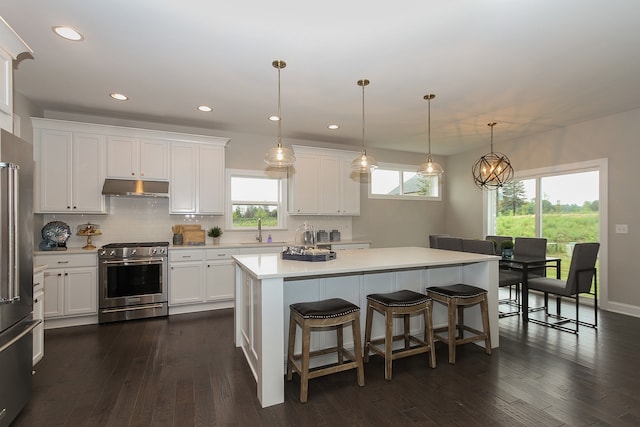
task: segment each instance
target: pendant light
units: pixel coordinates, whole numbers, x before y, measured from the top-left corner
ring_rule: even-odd
[[[373,156],[367,155],[365,147],[365,115],[364,92],[365,86],[369,85],[370,81],[366,79],[358,80],[357,84],[362,87],[362,145],[361,152],[351,163],[352,170],[362,173],[368,173],[372,170],[378,168],[378,164],[376,160]]]
[[[428,152],[426,162],[421,164],[417,170],[417,174],[424,177],[437,176],[441,176],[444,172],[443,168],[437,163],[432,161],[431,150],[431,130],[430,132],[431,122],[430,116],[431,114],[430,103],[433,98],[435,98],[435,94],[426,94],[423,99],[427,100],[428,108],[428,113],[427,117],[428,125]]]
[[[295,161],[295,157],[293,153],[289,148],[283,147],[281,135],[281,124],[282,120],[281,109],[281,94],[280,71],[286,67],[286,62],[281,60],[274,60],[271,65],[278,70],[278,110],[277,114],[278,128],[278,134],[277,145],[269,150],[265,155],[264,160],[267,165],[271,167],[289,167],[293,165]]]
[[[513,179],[514,171],[507,156],[501,153],[493,151],[493,128],[497,123],[493,122],[488,124],[491,129],[491,152],[486,154],[476,161],[472,169],[474,181],[477,186],[482,189],[494,189],[499,188]]]

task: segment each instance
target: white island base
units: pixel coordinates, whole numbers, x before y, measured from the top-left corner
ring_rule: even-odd
[[[424,293],[426,287],[462,283],[471,284],[488,290],[490,323],[492,334],[492,347],[497,347],[499,342],[498,315],[498,257],[478,254],[414,247],[339,251],[337,259],[324,262],[311,262],[282,260],[280,254],[234,255],[236,263],[235,324],[235,344],[242,349],[257,382],[257,396],[263,408],[284,402],[284,389],[289,312],[289,305],[294,302],[313,301],[337,297],[361,306],[361,324],[363,338],[364,332],[367,294],[407,289]],[[329,332],[313,333],[311,349],[334,345],[336,334]],[[482,328],[479,306],[465,310],[465,322],[476,328]],[[433,317],[434,327],[446,325],[448,316],[443,305],[435,303]],[[384,337],[384,323],[381,316],[375,316],[372,337]],[[418,334],[425,329],[419,316],[411,320],[412,333]],[[352,341],[351,333],[345,330],[345,347]],[[402,325],[399,320],[394,326],[398,334]],[[299,338],[296,343],[299,352]]]

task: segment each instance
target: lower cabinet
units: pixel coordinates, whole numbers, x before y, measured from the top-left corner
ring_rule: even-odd
[[[40,320],[44,322],[44,272],[39,272],[33,275],[33,320]],[[44,357],[44,323],[40,323],[33,331],[33,358],[32,365],[34,366]]]
[[[93,315],[97,315],[97,253],[88,254],[44,255],[36,255],[34,263],[38,265],[46,265],[49,267],[44,272],[44,319]]]
[[[226,306],[231,307],[234,299],[234,262],[231,255],[235,254],[235,249],[218,249],[184,250],[169,250],[169,307],[192,304],[201,304],[219,302],[227,302]]]

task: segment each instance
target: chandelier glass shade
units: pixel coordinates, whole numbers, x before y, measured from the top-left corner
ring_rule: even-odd
[[[282,119],[281,108],[281,86],[280,75],[281,69],[286,68],[286,62],[281,60],[274,60],[271,65],[278,70],[278,109],[277,116],[278,128],[277,145],[268,150],[264,158],[265,163],[269,166],[279,168],[292,166],[296,160],[292,150],[282,145],[281,128]]]
[[[364,91],[365,86],[369,85],[370,81],[366,79],[362,79],[357,82],[358,85],[362,87],[362,145],[361,152],[351,163],[352,170],[362,173],[368,173],[372,170],[378,168],[378,164],[375,158],[371,155],[367,155],[365,145],[365,114]]]
[[[431,112],[430,105],[431,99],[435,98],[435,94],[428,94],[423,97],[423,99],[427,100],[428,108],[427,120],[428,124],[428,152],[426,162],[421,164],[417,170],[417,174],[424,177],[437,176],[441,176],[444,172],[443,168],[437,163],[432,160],[431,151],[431,119],[430,121]]]
[[[488,124],[491,128],[491,152],[480,157],[473,166],[472,171],[475,184],[482,189],[495,189],[500,188],[513,179],[514,171],[509,159],[505,154],[493,151],[493,128],[497,123],[493,122]]]

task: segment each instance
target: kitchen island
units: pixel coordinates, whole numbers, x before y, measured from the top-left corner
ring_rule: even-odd
[[[242,349],[257,382],[257,394],[262,406],[266,407],[284,402],[284,382],[289,311],[289,304],[302,301],[311,301],[339,297],[361,306],[361,324],[363,329],[367,294],[407,289],[424,293],[427,286],[468,283],[488,290],[490,322],[492,332],[492,347],[498,347],[498,256],[416,247],[396,248],[383,248],[340,251],[336,259],[323,262],[312,262],[281,260],[281,254],[235,255],[235,344]],[[335,334],[320,331],[312,340],[312,348],[331,345]],[[465,311],[465,321],[475,327],[481,326],[479,307],[473,307]],[[434,303],[434,326],[447,325],[446,308]],[[373,336],[383,336],[383,320],[377,316],[373,326]],[[424,327],[416,317],[411,323],[412,332],[419,331]],[[351,334],[345,331],[345,346],[352,340]]]

